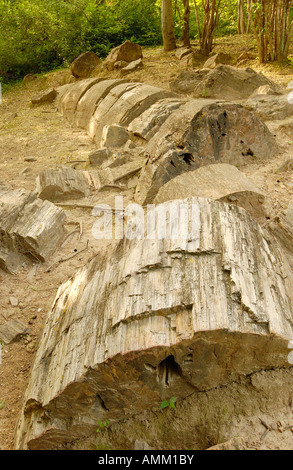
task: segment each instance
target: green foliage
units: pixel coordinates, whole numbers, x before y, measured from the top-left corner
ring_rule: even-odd
[[[97,428],[96,432],[99,433],[108,428],[110,424],[110,422],[111,421],[107,420],[103,422],[102,423],[99,419],[97,422],[98,426],[98,430]]]
[[[20,78],[29,73],[41,73],[55,68],[62,65],[68,66],[71,61],[81,53],[90,49],[103,59],[112,48],[129,39],[142,45],[154,45],[161,42],[160,19],[160,13],[156,0],[139,1],[135,0],[0,0],[0,77],[4,81],[14,80]]]
[[[177,397],[172,397],[171,396],[170,401],[168,401],[166,400],[161,403],[160,408],[160,409],[171,408],[175,408],[175,404],[177,400]]]
[[[5,404],[5,400],[1,402],[0,403],[0,410],[2,410],[4,408]]]

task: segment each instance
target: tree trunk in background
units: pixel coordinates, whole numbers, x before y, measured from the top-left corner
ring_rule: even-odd
[[[183,42],[185,47],[190,47],[190,30],[189,26],[190,16],[190,9],[189,0],[183,0],[184,6],[183,25]]]
[[[247,5],[250,22],[252,26],[253,32],[257,41],[259,58],[260,63],[275,61],[281,62],[287,59],[290,44],[293,31],[293,21],[290,21],[290,11],[293,1],[293,0],[250,0]]]
[[[202,6],[198,5],[196,0],[194,0],[195,13],[197,22],[200,52],[205,55],[209,55],[212,50],[213,46],[213,41],[215,32],[218,25],[220,16],[223,10],[227,3],[227,1],[223,0],[202,0],[201,5]],[[202,7],[204,16],[203,24],[201,24],[199,10]]]
[[[245,23],[244,2],[244,0],[238,0],[238,26],[237,24],[238,30],[238,34],[245,34],[246,30]]]
[[[176,45],[175,32],[173,16],[172,0],[162,0],[161,12],[162,26],[162,30],[164,49],[166,51],[171,51],[176,49]]]

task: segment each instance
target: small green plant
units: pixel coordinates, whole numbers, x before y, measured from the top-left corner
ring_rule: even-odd
[[[161,403],[160,408],[160,409],[171,408],[175,408],[175,404],[177,400],[177,397],[172,397],[171,396],[170,401],[168,401],[166,400]]]
[[[207,98],[208,97],[208,93],[207,90],[204,90],[202,94],[203,99],[204,98]]]
[[[101,432],[109,427],[110,423],[110,422],[111,421],[107,420],[103,422],[102,423],[99,419],[97,423],[98,425],[98,429],[96,431],[97,433],[101,433]]]
[[[4,407],[5,405],[5,401],[4,399],[1,403],[0,401],[0,409],[1,411]]]

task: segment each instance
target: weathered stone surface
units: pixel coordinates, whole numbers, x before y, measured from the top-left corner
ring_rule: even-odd
[[[27,260],[26,259],[25,256],[21,256],[20,254],[15,253],[4,247],[0,247],[0,269],[11,274],[12,274],[17,271],[18,267],[23,263]]]
[[[101,145],[101,139],[104,125],[117,124],[127,127],[134,119],[138,117],[153,104],[161,99],[173,96],[170,92],[151,86],[138,83],[123,83],[112,89],[97,107],[89,123],[89,133],[97,145]]]
[[[194,91],[199,82],[203,80],[207,75],[210,71],[207,69],[203,69],[199,70],[193,70],[195,71],[187,70],[181,71],[176,79],[170,81],[169,85],[171,90],[176,93],[183,94],[193,94]]]
[[[170,87],[172,91],[185,94],[191,94],[195,97],[201,97],[225,100],[240,100],[247,99],[251,96],[253,92],[261,86],[268,85],[274,90],[279,90],[279,87],[263,75],[256,72],[250,68],[241,69],[227,65],[219,65],[212,70],[206,69],[191,71],[185,71],[180,73],[177,79],[170,82]]]
[[[125,80],[109,80],[96,78],[85,80],[72,85],[68,88],[61,90],[61,96],[58,96],[56,103],[60,112],[74,125],[84,128],[98,145],[101,145],[102,134],[105,126],[114,125],[118,125],[126,127],[154,104],[163,99],[172,97],[173,94],[165,90],[155,87],[138,83],[132,83]]]
[[[252,157],[267,158],[278,150],[276,142],[264,124],[260,122],[254,114],[237,105],[218,104],[213,100],[188,100],[175,96],[170,92],[144,84],[121,81],[97,79],[89,79],[78,83],[63,92],[63,97],[58,102],[58,108],[69,121],[86,129],[89,134],[98,146],[113,145],[107,142],[104,132],[116,129],[123,133],[123,139],[116,139],[113,147],[127,145],[126,139],[129,134],[131,146],[145,146],[145,155],[150,157],[146,168],[143,172],[139,192],[144,192],[144,196],[137,196],[137,200],[142,203],[153,198],[160,186],[179,174],[213,162],[222,162],[234,164],[242,164]],[[148,196],[150,187],[155,187],[155,191],[151,190],[152,194]],[[207,73],[199,70],[198,74]]]
[[[210,451],[241,451],[247,450],[246,444],[244,440],[244,439],[236,437],[237,438],[232,439],[229,441],[219,444],[216,445],[206,450]]]
[[[78,127],[85,129],[90,133],[90,123],[96,109],[103,100],[112,89],[118,86],[123,83],[128,82],[125,80],[116,80],[113,79],[109,80],[100,80],[99,82],[95,82],[83,95],[83,96],[76,101],[75,114],[72,118],[72,122]],[[71,119],[66,112],[63,112],[64,116],[68,119]],[[61,107],[58,108],[62,112]]]
[[[77,111],[77,107],[79,102],[82,98],[95,84],[99,84],[104,79],[98,78],[88,78],[90,79],[83,80],[71,85],[66,85],[62,88],[61,92],[61,96],[59,95],[56,102],[58,109],[69,121],[73,123]]]
[[[157,204],[176,199],[183,199],[194,196],[208,198],[235,205],[242,207],[250,214],[252,218],[260,223],[266,222],[266,211],[263,205],[265,197],[257,187],[241,172],[234,166],[226,164],[216,164],[202,167],[197,170],[179,175],[161,187],[154,201]]]
[[[117,125],[112,125],[108,126],[106,125],[103,130],[101,142],[101,147],[116,148],[123,147],[129,139],[129,135],[125,127],[124,127]]]
[[[53,88],[51,88],[49,89],[39,93],[31,98],[31,104],[34,105],[40,105],[46,103],[53,103],[57,96],[57,91]]]
[[[138,117],[131,122],[128,127],[128,131],[129,131],[135,135],[140,137],[146,141],[149,141],[159,130],[162,125],[167,119],[173,111],[177,110],[180,106],[184,104],[184,101],[177,98],[165,98],[155,103],[151,106],[144,112]]]
[[[89,78],[91,74],[96,67],[102,63],[102,61],[95,53],[91,52],[85,52],[80,55],[75,59],[71,65],[71,71],[72,75],[76,78]]]
[[[121,74],[123,75],[127,75],[127,74],[132,72],[138,69],[143,67],[143,61],[141,58],[135,61],[130,62],[127,66],[122,68],[121,70]]]
[[[185,47],[179,47],[181,48],[177,48],[175,52],[175,56],[180,60],[181,60],[192,54],[193,54],[193,50],[191,48]]]
[[[0,326],[0,341],[1,341],[5,344],[9,344],[18,340],[20,336],[26,334],[29,330],[27,326],[22,322],[19,320],[13,319]]]
[[[250,98],[250,99],[256,97],[260,95],[263,96],[275,95],[279,95],[280,93],[274,89],[269,85],[264,85],[262,86],[261,86],[254,92]]]
[[[130,64],[128,62],[124,61],[118,61],[114,63],[114,69],[121,69],[126,67]]]
[[[63,167],[56,169],[42,171],[37,178],[36,191],[40,199],[51,201],[62,201],[70,199],[77,199],[89,196],[93,191],[97,190],[101,186],[98,172],[91,172],[75,170],[69,167]]]
[[[240,105],[230,104],[217,104],[212,101],[204,100],[191,100],[170,115],[157,133],[145,147],[145,152],[148,157],[147,163],[142,171],[136,194],[136,201],[143,205],[152,202],[161,187],[170,180],[182,173],[195,170],[201,166],[214,163],[227,163],[235,165],[244,163],[252,157],[255,158],[260,157],[266,159],[277,152],[277,147],[273,136],[269,131],[265,124],[260,121],[255,114],[249,112]]]
[[[279,87],[266,77],[263,75],[256,72],[250,68],[241,69],[227,65],[218,65],[215,69],[210,71],[206,76],[196,87],[194,91],[194,96],[202,97],[204,93],[207,98],[218,98],[228,100],[241,100],[247,98],[259,87],[265,85],[269,85],[273,89],[278,91]]]
[[[133,159],[126,163],[121,165],[117,166],[111,168],[111,172],[113,179],[114,182],[119,182],[124,179],[126,179],[132,176],[140,171],[143,167],[145,163],[145,156],[140,154],[137,158]]]
[[[165,399],[175,396],[179,399],[198,391],[208,390],[256,371],[288,366],[288,340],[293,336],[291,299],[278,253],[267,243],[260,228],[241,208],[203,199],[177,201],[177,207],[187,205],[194,229],[187,239],[166,240],[150,239],[121,241],[116,250],[103,258],[99,255],[60,288],[45,326],[35,358],[16,435],[16,449],[47,449],[95,432],[97,420],[109,419],[111,423],[160,404]]]
[[[129,63],[137,60],[143,58],[143,55],[141,46],[133,43],[128,40],[121,45],[115,48],[110,52],[105,61],[104,65],[111,70],[114,68],[114,64],[119,61],[124,61]]]
[[[260,117],[265,120],[282,120],[287,118],[293,115],[293,104],[288,101],[287,95],[273,96],[258,95],[246,101],[245,106],[248,109],[253,111]]]
[[[205,69],[214,69],[217,65],[222,64],[227,65],[231,63],[231,58],[230,54],[220,53],[218,53],[208,59],[205,63],[203,67]]]
[[[111,157],[112,153],[108,148],[102,148],[92,152],[89,156],[89,162],[92,167],[99,167],[104,163],[108,161]]]
[[[11,190],[0,192],[0,264],[1,268],[11,272],[16,267],[23,261],[25,256],[37,259],[43,262],[47,259],[60,242],[64,234],[65,213],[50,202],[38,199],[34,193],[22,189],[18,190]]]
[[[274,233],[288,250],[293,253],[293,201],[291,201],[288,206],[286,210],[282,212],[276,217],[268,224],[269,229]]]
[[[4,192],[5,191],[10,190],[12,189],[11,185],[10,185],[7,183],[1,180],[0,181],[0,193]]]

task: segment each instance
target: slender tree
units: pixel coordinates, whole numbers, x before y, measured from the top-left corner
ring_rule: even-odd
[[[290,14],[293,4],[293,0],[251,0],[247,2],[248,9],[248,13],[254,34],[257,41],[259,59],[260,63],[271,61],[284,61],[288,56],[289,48],[293,32],[293,21],[290,20]]]
[[[194,0],[195,13],[197,22],[198,30],[199,43],[200,47],[200,52],[205,55],[209,55],[212,50],[213,46],[214,35],[219,22],[220,16],[228,1],[229,0]],[[200,13],[200,9],[202,9],[204,18],[202,24],[200,20],[201,16]]]
[[[183,24],[183,32],[182,37],[184,46],[186,47],[190,47],[190,9],[189,0],[183,0],[184,7]]]
[[[244,4],[244,0],[238,0],[238,25],[237,23],[238,30],[238,34],[243,34],[246,32],[245,19],[245,13]]]
[[[176,43],[174,23],[173,15],[172,0],[162,0],[161,9],[162,29],[163,43],[165,51],[171,51],[176,49]]]

